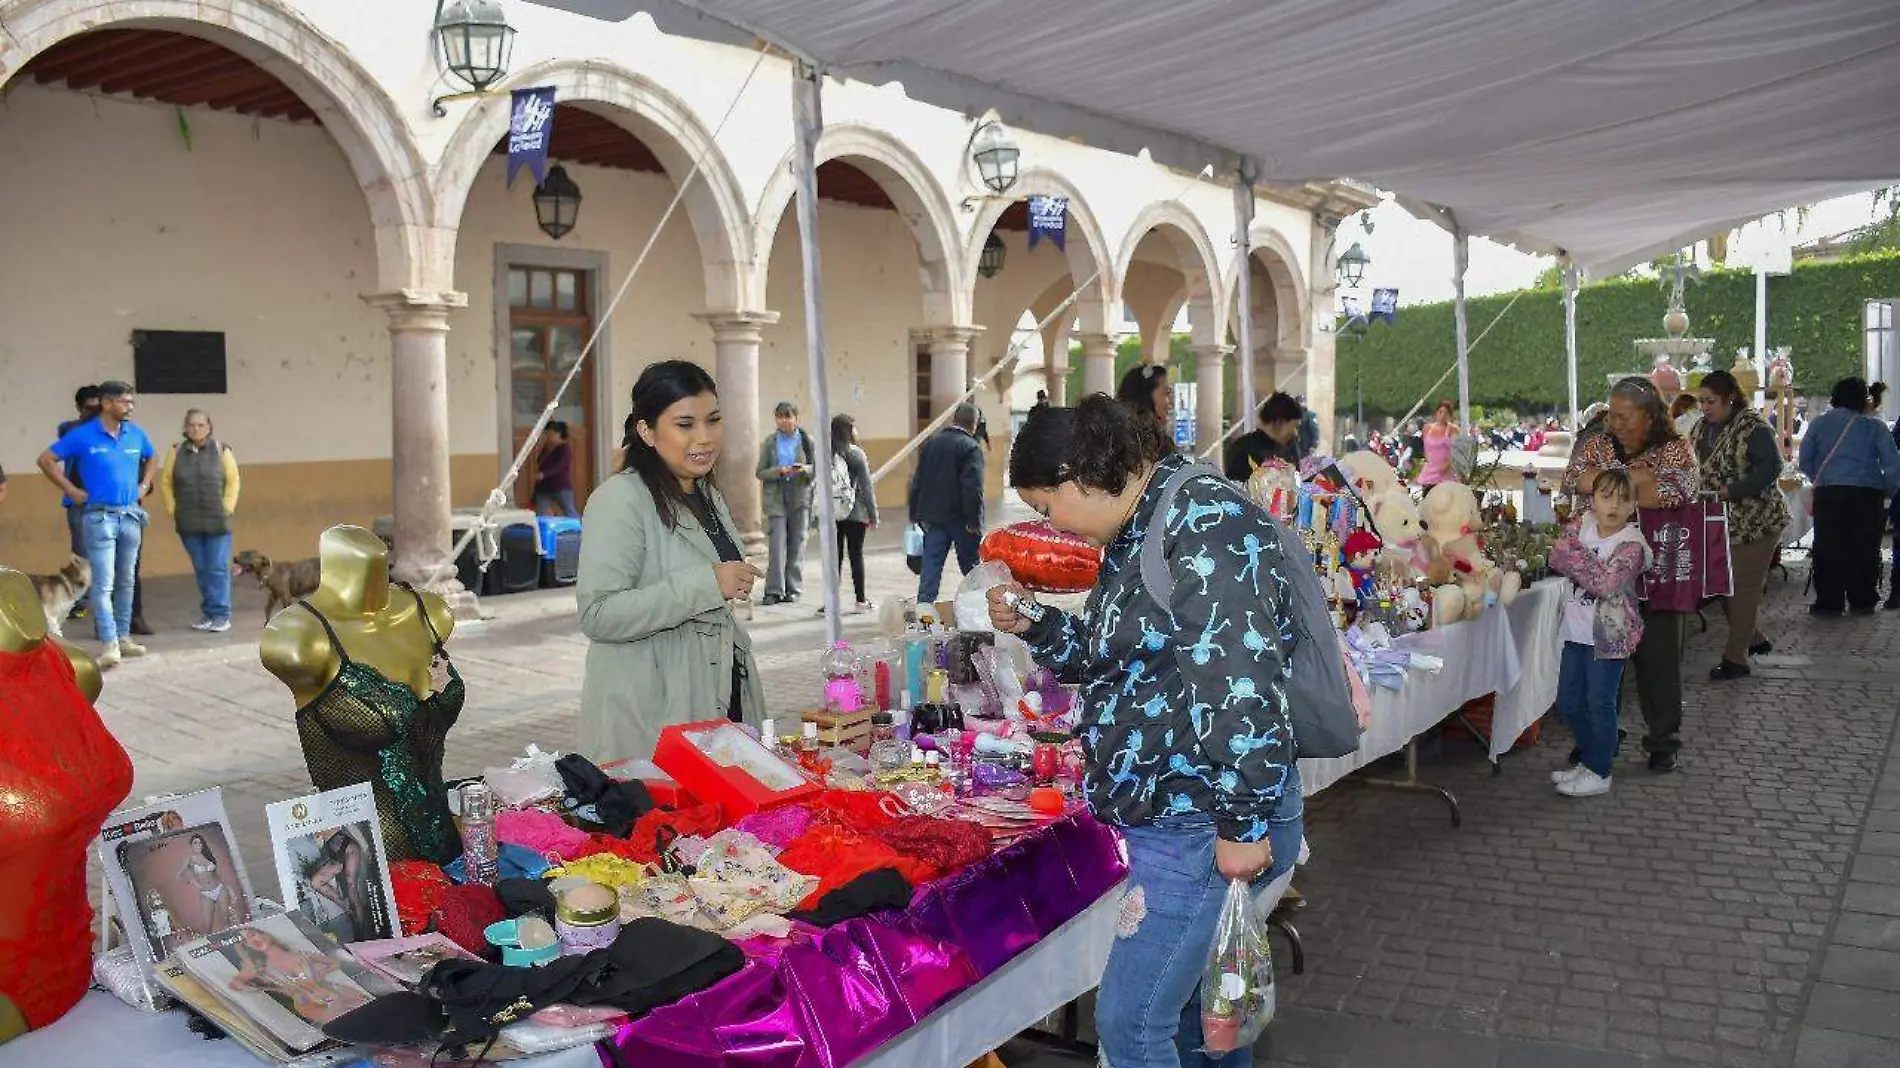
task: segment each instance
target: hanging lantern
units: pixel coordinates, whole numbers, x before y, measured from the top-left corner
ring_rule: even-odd
[[[992,233],[986,241],[980,256],[978,267],[979,274],[986,279],[993,278],[1000,273],[1004,266],[1006,257],[1006,246],[999,237]]]
[[[439,2],[435,26],[445,69],[477,92],[482,92],[506,76],[516,31],[508,24],[497,0],[457,0],[444,9]]]
[[[1346,252],[1338,257],[1336,267],[1341,284],[1346,288],[1357,288],[1361,283],[1371,260],[1358,243],[1354,242]]]
[[[998,195],[1005,195],[1017,182],[1020,150],[1001,122],[990,121],[979,127],[973,135],[970,150],[972,159],[985,186]]]
[[[578,187],[560,164],[555,164],[549,170],[544,181],[535,189],[532,197],[538,223],[543,232],[552,238],[558,240],[574,229],[582,196]]]
[[[979,554],[984,561],[998,560],[1009,568],[1014,579],[1025,587],[1039,592],[1060,593],[1082,592],[1094,588],[1101,563],[1101,551],[1080,538],[1057,530],[1045,520],[1013,524],[993,530],[982,541]]]

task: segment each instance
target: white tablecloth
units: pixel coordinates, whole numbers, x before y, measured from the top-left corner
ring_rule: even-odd
[[[1509,609],[1490,609],[1477,619],[1434,629],[1400,639],[1406,649],[1438,656],[1446,662],[1439,674],[1411,671],[1401,690],[1373,689],[1373,719],[1357,752],[1338,758],[1301,760],[1300,767],[1306,794],[1316,793],[1358,768],[1403,749],[1407,742],[1440,722],[1466,702],[1491,693],[1499,694],[1491,744],[1493,758],[1508,750],[1522,732],[1549,708],[1555,695],[1559,656],[1557,621],[1561,603],[1562,580],[1548,580],[1525,590]]]
[[[1783,495],[1791,514],[1790,522],[1781,535],[1780,544],[1784,546],[1794,545],[1807,536],[1812,530],[1812,517],[1810,512],[1812,489],[1810,484],[1804,482],[1794,490],[1783,490]]]
[[[152,1014],[134,1010],[107,994],[95,990],[87,994],[71,1013],[50,1026],[0,1046],[0,1068],[248,1068],[261,1068],[265,1063],[233,1040],[205,1040],[188,1029],[185,1013],[175,1010]],[[592,1044],[508,1063],[526,1068],[599,1068],[601,1058]]]

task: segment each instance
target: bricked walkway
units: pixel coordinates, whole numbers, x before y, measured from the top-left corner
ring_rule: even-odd
[[[1545,781],[1570,741],[1552,721],[1539,747],[1514,755],[1494,778],[1473,744],[1455,738],[1427,746],[1423,774],[1459,794],[1466,823],[1454,830],[1436,799],[1343,783],[1313,799],[1307,811],[1314,860],[1303,872],[1307,974],[1281,978],[1282,1018],[1261,1048],[1270,1065],[1636,1066],[1665,1064],[1847,1066],[1900,1065],[1900,762],[1888,769],[1900,682],[1900,617],[1812,621],[1802,612],[1801,569],[1773,584],[1766,628],[1778,645],[1747,682],[1708,683],[1721,626],[1693,638],[1687,654],[1683,768],[1672,776],[1650,776],[1631,740],[1609,797],[1578,802],[1557,797]],[[154,644],[163,654],[113,672],[101,709],[136,758],[139,794],[222,783],[258,890],[272,892],[261,806],[309,788],[291,727],[289,698],[256,663],[254,644],[165,634]],[[571,739],[585,642],[575,632],[569,595],[555,592],[491,600],[501,618],[460,630],[452,648],[470,684],[469,708],[449,744],[450,772],[463,773],[511,756],[530,739],[557,747]],[[761,610],[754,622],[773,706],[792,708],[814,692],[820,628],[809,605]],[[873,554],[874,593],[885,596],[911,588],[899,556]],[[1012,1045],[1010,1068],[1079,1063]],[[262,610],[240,595],[240,618]],[[1633,694],[1625,718],[1640,736]]]

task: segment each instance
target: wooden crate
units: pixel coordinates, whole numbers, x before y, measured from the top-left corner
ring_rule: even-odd
[[[801,722],[817,723],[819,741],[823,746],[847,748],[862,754],[867,754],[871,743],[871,711],[867,708],[856,712],[835,714],[820,710],[806,712],[801,715]]]

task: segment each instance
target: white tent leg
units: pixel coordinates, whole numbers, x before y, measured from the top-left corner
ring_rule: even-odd
[[[1580,405],[1578,374],[1578,352],[1576,328],[1576,305],[1579,281],[1577,266],[1566,259],[1563,272],[1563,291],[1569,418],[1566,425],[1574,433],[1580,429],[1577,425],[1580,413]]]
[[[796,210],[799,229],[808,356],[815,421],[812,431],[817,444],[814,494],[818,502],[821,554],[819,584],[822,588],[828,641],[839,641],[842,627],[838,586],[838,551],[835,509],[830,490],[832,455],[826,362],[826,347],[821,290],[814,151],[823,125],[821,71],[800,62],[794,74],[793,103],[796,149],[793,162],[796,185]],[[805,531],[787,531],[788,538],[805,536]],[[754,418],[756,413],[739,413],[740,418]]]
[[[1454,306],[1459,398],[1459,423],[1463,433],[1471,433],[1470,390],[1469,381],[1467,312],[1465,282],[1469,259],[1468,234],[1461,225],[1453,225],[1454,246]]]
[[[1254,374],[1255,362],[1252,330],[1250,229],[1254,211],[1254,187],[1250,171],[1243,165],[1240,180],[1234,191],[1236,238],[1239,261],[1237,288],[1237,351],[1240,410],[1236,414],[1236,422],[1251,428],[1255,425],[1256,398]],[[1217,440],[1223,428],[1211,427],[1203,431]]]
[[[1768,270],[1758,265],[1755,271],[1755,307],[1753,356],[1757,371],[1758,385],[1765,386],[1766,379],[1768,307],[1767,292]],[[1758,410],[1765,405],[1765,392],[1759,387],[1750,400]]]

